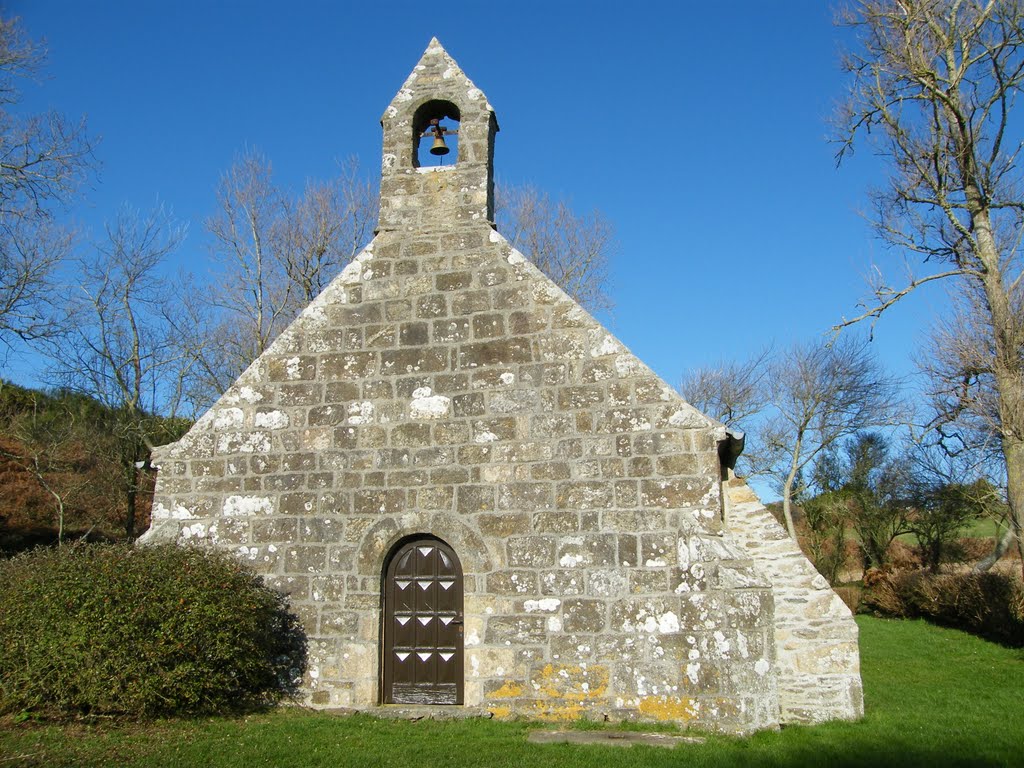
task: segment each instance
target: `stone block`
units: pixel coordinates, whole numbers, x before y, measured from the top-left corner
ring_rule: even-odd
[[[455,343],[465,341],[470,338],[470,321],[464,317],[451,318],[453,319],[435,320],[433,323],[433,336],[436,343]]]
[[[419,346],[429,344],[429,330],[427,322],[408,322],[401,324],[399,332],[399,346]]]
[[[580,530],[580,513],[570,510],[551,510],[534,513],[532,519],[533,529],[538,532],[567,533],[575,532]]]
[[[420,297],[417,301],[416,314],[418,318],[428,319],[441,318],[446,317],[448,313],[446,296],[438,294],[432,294]],[[436,337],[436,326],[435,324],[435,339]]]
[[[317,376],[318,380],[327,381],[338,379],[349,381],[359,380],[375,375],[378,369],[378,353],[366,351],[323,355],[319,357]]]
[[[454,498],[454,488],[450,487],[429,486],[420,488],[415,491],[415,498],[411,500],[410,507],[428,510],[451,510]]]
[[[456,395],[452,400],[453,415],[457,417],[476,416],[484,414],[486,412],[484,394],[480,393],[468,393],[460,395]]]
[[[285,558],[285,573],[304,573],[315,574],[323,572],[326,566],[327,547],[323,545],[302,544],[286,547]]]
[[[510,538],[506,542],[507,561],[509,566],[513,568],[546,568],[555,565],[555,538],[551,536],[526,536]]]
[[[458,348],[458,367],[462,369],[501,365],[506,366],[532,362],[532,354],[529,342],[521,338],[513,337],[483,342],[464,344]]]
[[[563,567],[572,568],[585,567],[600,567],[615,566],[617,558],[617,545],[616,534],[586,534],[571,536],[563,536],[559,542],[557,553],[559,564]]]
[[[483,339],[488,339],[504,335],[505,331],[504,317],[500,314],[475,314],[472,319],[473,337],[478,340]]]
[[[391,489],[387,490],[364,490],[356,491],[353,495],[353,510],[355,514],[364,515],[393,515],[401,512],[405,509],[406,491],[399,489]]]
[[[492,616],[487,619],[484,639],[486,644],[500,646],[509,643],[517,645],[533,644],[543,642],[547,634],[546,624],[547,620],[545,616],[528,615],[522,616]]]
[[[447,349],[435,347],[383,350],[381,356],[380,369],[383,374],[398,375],[416,372],[438,372],[448,370],[449,364]]]
[[[534,571],[524,570],[508,570],[506,571],[496,571],[487,575],[486,582],[486,588],[489,593],[497,595],[513,596],[522,595],[533,595],[538,593],[538,586],[537,575]]]
[[[657,480],[641,480],[641,500],[644,506],[675,509],[693,506],[718,506],[719,500],[717,479],[713,477],[694,477],[690,478],[668,478]]]
[[[453,295],[451,302],[451,307],[452,315],[466,315],[491,310],[491,304],[489,291],[485,290],[465,290]]]
[[[548,462],[533,463],[530,467],[531,478],[535,480],[563,480],[567,479],[571,476],[571,472],[569,463],[564,461],[550,461]]]
[[[435,284],[436,290],[444,292],[451,291],[456,291],[468,288],[472,285],[472,273],[468,271],[442,273],[435,277]]]
[[[332,574],[315,576],[310,580],[311,598],[315,602],[324,602],[334,604],[340,603],[344,600],[345,592],[345,575]]]
[[[509,331],[513,334],[519,336],[537,333],[547,330],[550,326],[550,321],[543,312],[532,311],[514,311],[509,316]]]
[[[486,538],[494,538],[503,539],[513,536],[530,533],[531,527],[531,520],[529,514],[505,512],[497,514],[479,514],[475,520],[482,536]]]
[[[371,325],[366,327],[364,333],[365,337],[364,346],[371,349],[386,349],[396,346],[396,328],[394,324],[385,324],[383,325]]]
[[[298,529],[296,518],[274,516],[269,519],[258,519],[251,522],[251,540],[255,543],[284,543],[295,541],[298,537],[297,533]]]
[[[552,483],[534,483],[520,482],[499,485],[497,489],[497,508],[504,510],[529,511],[548,509],[552,508],[554,497]]]
[[[570,481],[557,483],[555,503],[559,509],[590,509],[608,507],[613,503],[613,487],[611,483],[604,481],[583,481],[577,482]]]
[[[482,485],[461,485],[456,492],[456,509],[461,514],[473,514],[493,511],[495,507],[495,492],[493,487]]]

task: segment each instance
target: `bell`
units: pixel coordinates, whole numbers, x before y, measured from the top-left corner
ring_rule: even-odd
[[[442,135],[438,132],[435,136],[432,146],[430,149],[430,154],[437,156],[442,156],[447,154],[451,151],[447,146]]]

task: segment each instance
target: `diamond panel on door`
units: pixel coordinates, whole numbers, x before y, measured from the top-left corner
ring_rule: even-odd
[[[436,539],[418,538],[403,545],[394,553],[387,566],[384,582],[383,702],[415,704],[461,704],[463,700],[463,647],[462,614],[463,580],[458,558],[449,546]]]

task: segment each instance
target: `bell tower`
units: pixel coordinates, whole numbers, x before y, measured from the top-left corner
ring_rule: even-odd
[[[476,222],[493,226],[494,212],[493,162],[494,138],[498,128],[493,109],[482,92],[467,77],[435,37],[382,116],[383,149],[378,232],[421,231]]]

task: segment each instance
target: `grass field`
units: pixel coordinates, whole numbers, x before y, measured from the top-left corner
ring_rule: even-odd
[[[704,744],[663,748],[528,744],[527,729],[546,726],[483,720],[398,722],[360,716],[341,718],[294,710],[233,719],[218,718],[188,721],[164,721],[153,724],[53,725],[0,721],[0,766],[118,766],[232,768],[299,765],[304,768],[458,766],[489,768],[539,766],[584,768],[726,766],[1024,766],[1024,654],[957,632],[921,623],[859,618],[867,715],[863,721],[761,733],[745,740],[711,736]]]

